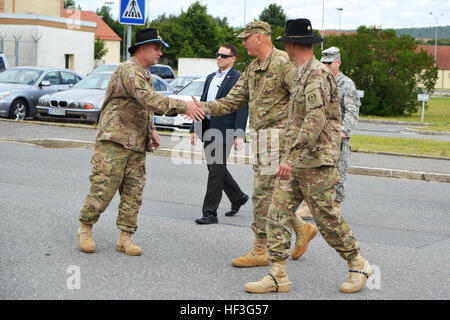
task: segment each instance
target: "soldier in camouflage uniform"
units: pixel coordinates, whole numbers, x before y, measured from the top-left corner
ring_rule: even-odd
[[[146,29],[136,32],[136,45],[129,48],[132,57],[117,67],[110,80],[107,88],[99,122],[94,153],[91,161],[93,168],[90,177],[91,187],[79,214],[80,226],[78,230],[79,246],[83,252],[95,252],[95,244],[92,233],[92,225],[97,222],[101,213],[104,212],[118,190],[121,198],[118,210],[117,225],[121,231],[116,249],[130,255],[141,255],[141,249],[132,241],[131,236],[137,230],[137,218],[138,210],[141,205],[143,189],[146,181],[145,172],[146,151],[152,151],[152,147],[159,147],[159,137],[153,127],[153,114],[155,110],[162,114],[185,112],[185,103],[179,100],[170,99],[155,92],[148,66],[157,63],[161,54],[161,45],[168,45],[160,38],[156,29]],[[186,112],[194,117],[196,112],[186,106]]]
[[[330,47],[322,52],[321,62],[325,64],[329,68],[336,80],[338,89],[339,99],[341,110],[342,123],[341,128],[341,151],[337,165],[340,177],[339,181],[335,184],[336,192],[336,201],[338,206],[343,202],[345,197],[344,192],[344,187],[347,171],[350,166],[351,151],[350,146],[350,131],[355,128],[359,118],[360,99],[354,83],[351,79],[344,75],[339,69],[341,62],[339,49],[336,47]],[[304,204],[296,213],[298,216],[303,218],[312,217],[308,206]]]
[[[246,283],[246,291],[253,293],[286,292],[290,291],[286,268],[286,260],[289,255],[291,240],[290,226],[298,204],[305,200],[311,209],[316,224],[325,241],[338,252],[348,263],[350,271],[348,280],[341,285],[340,292],[355,292],[360,290],[371,273],[371,268],[367,261],[359,255],[359,245],[335,204],[335,183],[340,179],[336,166],[340,151],[340,139],[341,115],[336,84],[332,73],[314,57],[312,45],[321,42],[322,38],[313,35],[310,21],[305,18],[287,21],[285,34],[277,40],[286,42],[286,50],[298,68],[294,81],[289,107],[289,120],[287,127],[285,150],[278,172],[272,200],[267,219],[267,230],[269,258],[272,263],[269,275],[257,282]],[[287,185],[282,181],[288,181]]]
[[[252,229],[255,235],[255,242],[249,253],[232,261],[232,266],[243,267],[251,267],[269,264],[266,248],[267,237],[266,232],[266,218],[269,208],[275,183],[275,176],[285,137],[288,104],[296,69],[293,63],[289,61],[287,54],[273,47],[270,36],[271,30],[269,23],[256,21],[246,25],[245,30],[237,37],[243,39],[243,45],[247,48],[248,54],[257,58],[251,62],[226,97],[214,101],[202,102],[201,105],[206,114],[221,116],[235,111],[242,107],[248,102],[252,146],[258,146],[251,149],[255,152],[256,163],[254,167],[253,219]],[[296,238],[296,244],[292,253],[293,258],[299,258],[305,251],[309,242],[317,234],[317,229],[314,225],[304,223],[302,219],[292,219]]]

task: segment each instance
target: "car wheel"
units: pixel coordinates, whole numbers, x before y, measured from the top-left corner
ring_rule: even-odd
[[[25,100],[23,99],[16,99],[12,104],[10,110],[10,117],[17,120],[24,120],[26,117],[28,113],[27,108],[27,104]]]

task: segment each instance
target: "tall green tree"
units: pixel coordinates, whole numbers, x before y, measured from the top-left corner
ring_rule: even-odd
[[[124,44],[125,46],[123,37],[124,31],[124,25],[120,24],[119,21],[115,20],[112,16],[111,13],[111,9],[109,6],[103,5],[102,7],[96,10],[96,14],[115,32],[118,36],[122,38],[122,40],[120,44],[120,50],[121,54],[122,52]]]
[[[64,0],[64,8],[67,9],[71,9],[75,7],[75,1],[73,0]]]
[[[360,111],[363,114],[383,116],[397,116],[416,112],[420,104],[417,100],[417,94],[423,91],[432,91],[437,78],[437,69],[434,65],[434,58],[422,50],[417,53],[413,37],[406,35],[397,37],[394,29],[384,30],[360,26],[356,33],[348,35],[331,36],[327,39],[325,49],[331,46],[336,46],[340,48],[342,64],[341,68],[342,72],[352,78],[358,89],[365,92]],[[316,49],[316,56],[320,58],[320,50]]]
[[[108,48],[106,48],[105,43],[102,39],[97,38],[95,41],[94,46],[94,59],[100,59],[104,56],[105,56],[108,51]]]
[[[287,21],[287,17],[282,7],[274,3],[273,4],[269,4],[269,6],[263,9],[263,10],[259,16],[259,20],[264,21],[268,23],[272,26],[276,26],[284,28]]]

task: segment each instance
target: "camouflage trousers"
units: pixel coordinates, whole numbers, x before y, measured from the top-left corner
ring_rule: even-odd
[[[258,165],[254,165],[254,187],[252,199],[253,213],[253,222],[251,226],[256,238],[267,238],[266,227],[267,217],[272,200],[274,189],[277,182],[283,186],[284,190],[291,191],[290,187],[290,183],[286,180],[279,181],[276,177],[276,172],[273,174],[269,174],[264,172],[265,167]],[[301,218],[297,218],[297,223],[304,223]]]
[[[145,170],[146,152],[138,152],[126,149],[121,145],[111,141],[100,141],[96,143],[94,154],[91,161],[93,168],[89,177],[91,184],[90,190],[81,209],[79,217],[80,222],[89,224],[93,224],[97,222],[100,216],[106,209],[118,190],[120,195],[120,203],[118,209],[118,215],[116,223],[119,229],[135,234],[137,227],[137,219],[138,211],[142,203],[142,199],[143,189],[146,182],[146,174]]]
[[[342,141],[341,146],[341,150],[337,165],[337,167],[340,177],[339,181],[335,184],[336,194],[336,201],[340,203],[344,201],[345,197],[344,190],[344,185],[346,178],[347,172],[350,166],[351,152],[350,144],[350,140],[351,139],[347,138]]]
[[[336,195],[334,185],[339,178],[338,170],[333,166],[323,166],[318,168],[304,169],[294,168],[292,172],[289,180],[284,180],[276,179],[273,195],[267,218],[267,245],[270,260],[275,261],[287,259],[290,252],[292,225],[292,219],[299,204],[305,200],[313,216],[315,222],[319,230],[326,242],[338,252],[341,257],[348,261],[356,257],[359,251],[359,244],[353,235],[348,225],[343,218],[340,211],[335,205],[335,199]]]

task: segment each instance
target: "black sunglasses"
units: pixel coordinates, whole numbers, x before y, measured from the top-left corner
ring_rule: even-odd
[[[228,58],[233,56],[234,55],[229,55],[220,53],[216,53],[216,57],[217,59],[220,55],[221,58]]]
[[[325,64],[329,65],[333,63],[334,62],[323,62],[323,64]]]

